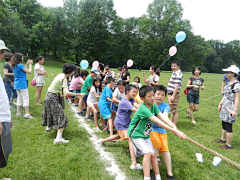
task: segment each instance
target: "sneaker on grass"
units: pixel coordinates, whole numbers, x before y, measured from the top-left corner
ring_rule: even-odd
[[[47,125],[46,130],[48,132],[50,131],[54,128],[52,127],[48,127]]]
[[[32,119],[35,118],[30,115],[30,114],[26,114],[23,116],[27,119]]]
[[[226,143],[226,140],[218,139],[219,140],[214,140],[215,142],[220,143]]]
[[[104,139],[100,138],[97,142],[97,143],[102,145],[103,144],[102,141]]]
[[[59,139],[55,139],[53,143],[54,145],[58,143],[68,143],[70,141],[68,140],[63,139],[65,138],[61,138]]]
[[[132,164],[130,167],[131,170],[143,170],[143,167],[139,164],[138,164],[135,166]]]
[[[26,114],[21,113],[20,114],[16,114],[16,116],[21,116]]]
[[[85,115],[81,112],[77,112],[78,116],[84,117],[83,116]]]

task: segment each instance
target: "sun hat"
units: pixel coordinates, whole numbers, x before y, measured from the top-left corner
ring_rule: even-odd
[[[100,73],[98,72],[96,67],[95,67],[91,69],[91,72],[93,72],[98,75],[100,75]]]
[[[235,74],[238,74],[239,72],[239,68],[235,66],[232,66],[225,69],[221,69],[226,72],[231,72]]]
[[[4,41],[0,39],[0,50],[6,50],[10,51],[5,45]]]

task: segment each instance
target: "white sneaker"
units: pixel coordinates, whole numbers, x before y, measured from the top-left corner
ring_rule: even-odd
[[[97,143],[102,145],[104,143],[100,142],[104,139],[100,138],[97,142]]]
[[[47,125],[46,130],[48,132],[50,131],[54,128],[52,127],[48,127]]]
[[[187,113],[187,117],[189,118],[190,116],[191,115]]]
[[[30,115],[30,114],[26,114],[23,116],[27,119],[32,119],[35,118]]]
[[[132,164],[130,167],[131,170],[143,170],[143,167],[139,164],[138,164],[135,166]]]
[[[68,143],[70,141],[68,140],[63,139],[65,138],[61,138],[59,139],[55,139],[53,143],[54,145],[58,143]]]
[[[21,113],[20,114],[16,114],[16,116],[20,116],[25,114]]]

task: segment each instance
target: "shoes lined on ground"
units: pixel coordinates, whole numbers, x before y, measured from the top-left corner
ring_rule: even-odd
[[[142,170],[144,168],[139,164],[138,164],[135,166],[132,164],[130,167],[131,170]]]
[[[68,140],[63,139],[65,138],[61,138],[59,139],[55,139],[53,143],[54,145],[58,143],[68,143],[70,141]]]

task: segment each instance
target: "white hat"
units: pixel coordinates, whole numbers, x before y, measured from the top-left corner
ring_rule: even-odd
[[[3,42],[0,38],[0,50],[6,50],[10,51],[5,45],[4,40]]]
[[[139,87],[139,83],[133,82],[131,84],[137,87],[138,89]]]
[[[228,69],[221,69],[226,72],[231,72],[235,74],[238,74],[239,72],[239,68],[235,66],[231,66],[231,67],[226,68]]]

